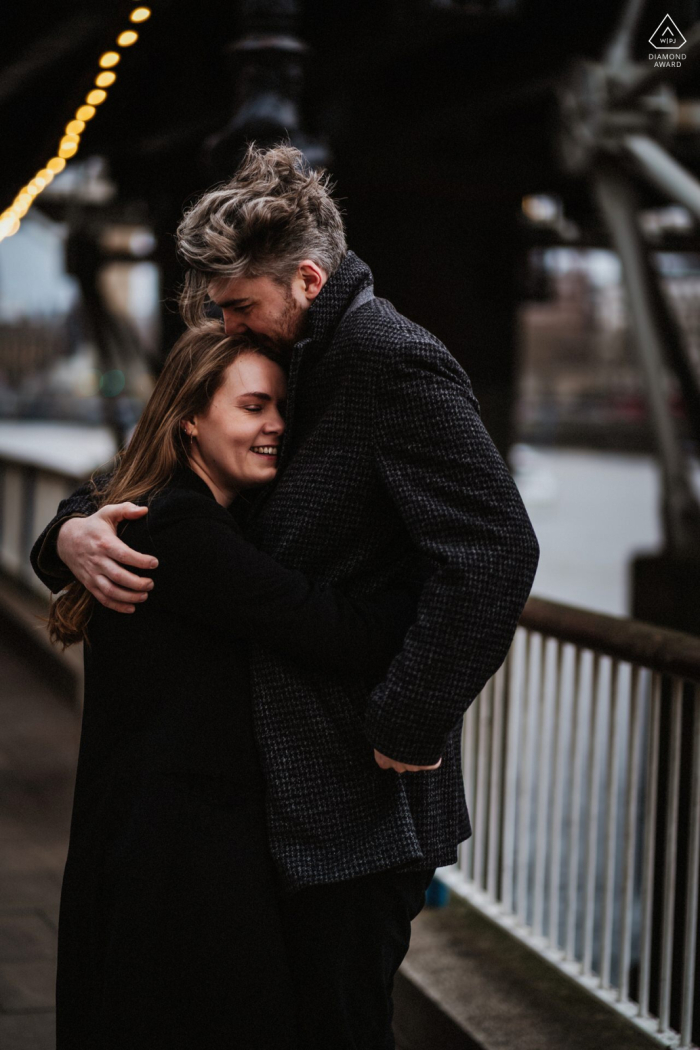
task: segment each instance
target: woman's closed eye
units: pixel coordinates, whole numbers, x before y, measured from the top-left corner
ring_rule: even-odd
[[[259,413],[263,411],[266,406],[259,404],[253,403],[248,405],[240,406],[244,411],[252,413]],[[286,402],[281,401],[277,403],[277,409],[280,415],[284,418],[286,409]]]

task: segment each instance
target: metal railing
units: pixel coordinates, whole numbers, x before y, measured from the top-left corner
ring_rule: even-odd
[[[55,469],[41,466],[0,455],[0,570],[43,596],[47,593],[45,588],[33,573],[29,561],[29,554],[36,538],[55,513],[58,502],[73,491],[84,479],[75,475]]]
[[[443,882],[665,1046],[693,1047],[693,1007],[695,999],[700,832],[700,638],[532,598],[527,605],[506,661],[486,686],[464,719],[463,756],[466,793],[473,814],[474,836],[461,846],[458,864],[438,872]]]

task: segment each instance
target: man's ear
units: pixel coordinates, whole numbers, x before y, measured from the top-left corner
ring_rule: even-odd
[[[310,303],[317,297],[326,282],[328,276],[324,269],[312,260],[306,259],[299,264],[297,272],[297,276],[301,284],[302,293]]]

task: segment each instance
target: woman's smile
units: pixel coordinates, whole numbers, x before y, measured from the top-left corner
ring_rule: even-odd
[[[250,451],[256,454],[266,456],[270,458],[276,458],[278,454],[278,445],[261,445],[251,447]]]

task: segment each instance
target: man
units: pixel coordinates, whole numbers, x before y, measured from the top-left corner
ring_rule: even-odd
[[[185,216],[178,231],[178,249],[190,268],[180,304],[187,323],[195,325],[212,301],[221,309],[227,333],[244,332],[261,343],[286,349],[289,356],[287,427],[274,484],[251,502],[247,529],[251,539],[283,563],[338,584],[357,597],[384,587],[410,570],[419,552],[430,564],[415,622],[382,682],[303,671],[261,647],[250,652],[256,729],[268,788],[267,815],[270,846],[286,892],[282,905],[290,962],[297,982],[302,1050],[385,1050],[391,1046],[392,979],[409,946],[410,926],[436,867],[454,862],[458,843],[471,834],[461,775],[460,742],[463,713],[505,657],[534,577],[540,551],[514,482],[482,424],[468,377],[437,339],[373,295],[371,270],[346,247],[342,220],[325,177],[309,170],[297,150],[283,146],[265,151],[252,147],[231,182],[204,195]],[[131,613],[154,584],[123,567],[153,568],[114,535],[117,521],[143,512],[132,506],[108,507],[86,518],[94,508],[80,491],[66,501],[34,550],[34,565],[48,586],[59,590],[69,569],[105,606]]]

